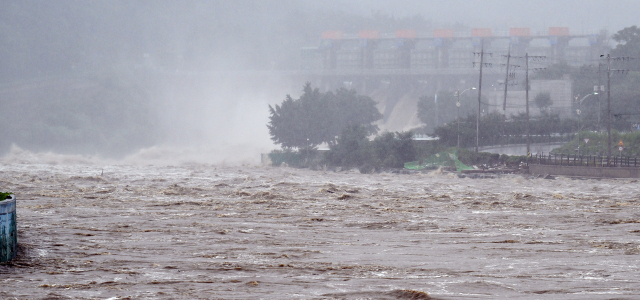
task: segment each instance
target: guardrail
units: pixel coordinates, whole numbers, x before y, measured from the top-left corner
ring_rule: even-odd
[[[529,164],[551,165],[568,166],[600,167],[633,167],[635,168],[640,167],[640,159],[637,157],[613,156],[602,156],[590,155],[586,156],[582,155],[540,153],[529,158]]]

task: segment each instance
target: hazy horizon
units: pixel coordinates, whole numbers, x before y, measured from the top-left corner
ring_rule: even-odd
[[[365,15],[377,12],[388,14],[398,17],[409,17],[417,15],[422,15],[427,19],[442,26],[461,23],[470,27],[477,27],[502,28],[507,30],[511,27],[527,27],[532,28],[532,32],[536,30],[544,30],[549,27],[569,27],[572,33],[580,34],[599,31],[605,29],[611,33],[636,24],[637,20],[637,12],[640,8],[640,2],[631,0],[609,1],[593,0],[589,1],[571,0],[544,0],[540,1],[504,0],[482,1],[458,0],[446,0],[424,1],[402,0],[393,1],[379,0],[350,1],[336,0],[327,0],[324,5],[328,7],[334,7],[347,11]]]
[[[587,1],[567,0],[526,2],[501,0],[487,1],[391,1],[375,0],[353,1],[339,0],[317,1],[272,0],[260,1],[97,1],[63,0],[59,1],[5,1],[0,4],[0,53],[0,96],[5,98],[2,117],[9,118],[13,112],[23,112],[17,122],[24,121],[11,131],[1,132],[0,152],[7,153],[11,144],[33,151],[59,151],[89,153],[119,151],[120,155],[160,145],[208,148],[230,153],[224,157],[236,155],[238,148],[250,153],[241,155],[257,158],[260,152],[276,148],[270,141],[266,127],[268,120],[268,104],[280,103],[288,93],[295,97],[301,93],[302,84],[293,79],[269,74],[269,70],[294,70],[299,67],[299,48],[319,45],[321,32],[331,30],[350,32],[371,29],[390,32],[399,29],[429,30],[453,26],[468,28],[486,27],[506,31],[511,27],[530,27],[535,34],[549,27],[569,27],[572,34],[593,33],[605,29],[611,34],[635,24],[640,1]],[[226,76],[226,71],[258,70],[265,73],[265,79],[246,77],[241,72]],[[163,74],[187,74],[174,80]],[[83,147],[63,146],[70,141]],[[85,78],[80,81],[63,78]],[[113,134],[114,125],[120,131]],[[102,143],[93,145],[93,139]]]

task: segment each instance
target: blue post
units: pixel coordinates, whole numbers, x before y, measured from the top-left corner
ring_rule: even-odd
[[[17,250],[17,232],[16,209],[16,202],[15,195],[11,195],[5,200],[0,202],[0,262],[5,262],[11,260],[15,257]]]

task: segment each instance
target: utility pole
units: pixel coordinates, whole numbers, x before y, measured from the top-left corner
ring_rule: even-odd
[[[581,105],[582,101],[578,101],[578,108],[577,112],[578,116],[578,121],[577,144],[578,144],[577,149],[578,149],[577,152],[578,156],[580,156],[580,141],[581,121]],[[582,100],[586,99],[586,95],[585,98]],[[589,96],[588,94],[587,96]]]
[[[529,58],[528,53],[525,53],[525,61],[526,79],[525,92],[526,90],[525,96],[526,94],[525,100],[526,98],[526,123],[527,143],[527,158],[530,154],[530,126],[529,105],[529,88],[530,90],[529,81]]]
[[[506,136],[506,126],[507,116],[506,111],[507,93],[509,82],[510,77],[512,77],[512,79],[515,79],[515,71],[514,73],[510,73],[510,66],[511,68],[510,61],[511,56],[510,53],[510,46],[509,44],[508,52],[506,56],[507,59],[505,76],[504,85],[504,89],[503,110],[504,118],[502,126],[502,132],[503,140],[502,138],[503,145],[505,141],[504,136]],[[513,67],[519,67],[517,65]]]
[[[474,55],[479,55],[480,57],[479,83],[478,86],[478,107],[476,125],[476,143],[475,152],[478,153],[479,149],[479,122],[481,115],[481,100],[482,92],[481,94],[482,88],[482,76],[483,66],[485,66],[484,59],[484,41],[485,40],[481,39],[481,49],[480,53],[474,52]],[[490,63],[485,63],[489,68],[493,65]],[[474,68],[477,62],[473,62]],[[491,53],[486,53],[491,56]]]
[[[623,74],[627,74],[629,70],[621,69],[611,69],[611,61],[626,61],[634,58],[629,57],[611,57],[610,54],[606,54],[607,66],[607,113],[607,163],[610,164],[611,154],[611,96],[610,92],[611,88],[611,76],[612,72]],[[603,59],[604,54],[599,56]],[[599,89],[602,90],[602,85]],[[600,64],[599,69],[600,71]]]
[[[601,105],[601,101],[599,96],[597,96],[598,100],[598,113],[597,118],[598,116],[597,128],[599,133],[600,133],[602,129],[601,124],[601,109],[602,111]],[[603,91],[602,89],[603,86],[601,82],[601,64],[602,63],[598,62],[598,87],[600,87],[601,89],[601,91]],[[594,92],[598,92],[597,88],[594,88]]]
[[[526,117],[526,123],[527,145],[527,156],[530,156],[530,123],[529,100],[529,92],[530,88],[529,79],[529,60],[531,59],[538,60],[542,60],[546,59],[546,56],[529,56],[528,53],[525,53],[525,83],[526,81],[525,87]],[[544,68],[534,68],[534,71],[539,71],[544,70]]]
[[[435,106],[435,127],[438,127],[439,125],[439,115],[438,104],[438,100],[437,93],[436,93],[434,98]]]
[[[503,108],[503,112],[505,112],[505,118],[506,116],[506,110],[507,90],[509,77],[509,73],[510,53],[510,44],[507,56],[506,72],[504,84],[504,93]]]
[[[475,152],[478,153],[479,151],[479,123],[481,108],[481,102],[482,80],[482,73],[484,61],[484,41],[483,39],[481,43],[480,62],[479,80],[478,89],[478,106],[476,128],[476,143]]]
[[[607,137],[608,150],[607,154],[608,156],[607,160],[609,165],[611,154],[611,119],[610,98],[610,78],[611,70],[610,61],[611,59],[610,54],[607,54],[607,133],[608,139]]]
[[[461,148],[460,147],[460,141],[459,126],[460,122],[459,117],[459,109],[461,104],[460,103],[460,94],[459,90],[456,90],[455,93],[456,98],[457,96],[456,108],[457,106],[456,112],[457,110],[457,119],[456,117],[457,123],[457,149]]]

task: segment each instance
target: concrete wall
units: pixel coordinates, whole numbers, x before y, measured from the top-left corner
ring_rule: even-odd
[[[553,175],[587,177],[614,178],[640,178],[640,168],[633,168],[613,167],[609,168],[603,167],[593,167],[571,166],[543,165],[531,164],[529,166],[529,171],[531,174],[546,175],[546,174]]]

